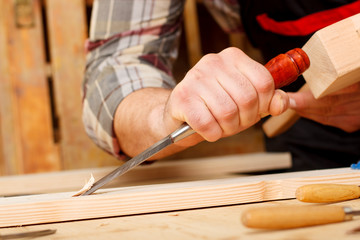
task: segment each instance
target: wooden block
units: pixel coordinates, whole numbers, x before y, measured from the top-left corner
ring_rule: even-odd
[[[1,78],[0,95],[1,136],[3,144],[1,160],[4,174],[14,174],[60,170],[60,165],[59,158],[56,145],[53,139],[53,135],[49,92],[45,69],[45,57],[43,37],[43,28],[41,18],[41,10],[40,1],[35,0],[33,1],[1,1],[0,12],[0,41],[1,58],[0,71]]]
[[[62,158],[63,169],[73,169],[87,167],[107,166],[117,164],[115,158],[106,153],[96,146],[85,133],[81,115],[82,111],[82,103],[80,91],[85,67],[85,49],[84,45],[87,34],[85,10],[85,0],[73,0],[65,2],[61,0],[46,0],[46,7],[48,28],[50,44],[51,65],[53,77],[56,109],[59,120],[60,132],[60,150]]]
[[[288,153],[255,153],[251,154],[240,154],[217,157],[161,161],[148,165],[142,165],[136,168],[119,178],[118,177],[103,187],[116,187],[134,185],[145,182],[175,182],[187,180],[197,180],[205,178],[224,177],[225,174],[230,176],[235,173],[243,173],[264,171],[271,170],[286,169],[291,167],[291,155]],[[100,179],[117,167],[105,167],[100,168],[76,170],[37,174],[29,174],[21,176],[9,176],[0,178],[0,185],[1,187],[0,196],[26,195],[31,194],[50,193],[64,191],[75,191],[80,189],[91,173],[96,179]]]
[[[303,76],[307,84],[305,86],[311,90],[315,98],[319,98],[327,95],[360,81],[360,13],[317,31],[302,48],[308,54],[310,61],[310,68],[304,72]],[[274,137],[284,132],[296,122],[300,118],[295,111],[289,110],[281,115],[268,119],[263,125],[263,130],[268,137]]]
[[[338,22],[320,30],[315,33],[304,46],[303,49],[308,55],[311,63],[309,68],[303,75],[315,97],[318,98],[326,95],[350,85],[360,80],[360,14],[358,14]]]
[[[237,177],[233,178],[186,182],[108,189],[103,189],[94,195],[79,197],[71,197],[73,192],[16,197],[0,198],[0,227],[4,227],[34,224],[106,217],[187,209],[216,206],[222,206],[235,204],[275,200],[294,198],[296,189],[304,184],[317,183],[329,183],[358,184],[360,180],[360,171],[347,168],[335,169],[255,176],[249,177]]]

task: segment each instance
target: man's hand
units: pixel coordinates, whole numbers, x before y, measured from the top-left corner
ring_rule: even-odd
[[[208,141],[215,141],[223,137],[233,135],[255,124],[260,119],[263,114],[279,115],[287,109],[289,104],[289,100],[287,94],[280,90],[274,90],[274,82],[268,70],[262,65],[253,60],[240,50],[236,48],[228,48],[217,54],[209,54],[205,56],[187,73],[185,77],[176,87],[171,93],[164,109],[164,122],[169,133],[179,126],[181,122],[186,122],[204,139]],[[197,138],[196,143],[201,139]]]
[[[347,132],[353,132],[360,129],[360,82],[329,95],[319,99],[315,99],[310,90],[296,93],[288,93],[290,100],[290,108],[294,109],[300,116],[313,120],[322,124],[339,128]]]

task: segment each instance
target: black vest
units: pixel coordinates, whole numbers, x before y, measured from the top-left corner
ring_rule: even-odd
[[[293,171],[325,168],[350,167],[351,163],[355,163],[360,160],[360,131],[352,133],[348,133],[336,128],[322,125],[310,120],[302,118],[285,133],[271,139],[266,138],[266,147],[268,151],[287,151],[291,152],[293,161]],[[279,31],[265,30],[258,17],[266,13],[268,18],[280,23],[285,21],[291,25],[301,18],[311,15],[326,13],[326,10],[336,11],[340,7],[348,6],[357,1],[351,0],[259,0],[238,0],[240,4],[240,12],[245,30],[252,44],[261,50],[266,61],[281,53],[283,53],[295,47],[302,47],[311,36],[312,32],[307,34],[302,33],[289,35],[285,32]],[[295,91],[305,82],[301,78],[283,90],[287,91]],[[314,23],[321,20],[322,19],[314,18]],[[311,28],[311,26],[304,26],[304,28]],[[271,27],[276,29],[276,25]],[[357,12],[360,12],[360,7]]]

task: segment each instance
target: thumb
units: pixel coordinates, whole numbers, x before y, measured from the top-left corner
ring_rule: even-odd
[[[279,89],[275,90],[274,94],[270,102],[269,107],[269,114],[275,116],[282,114],[282,113],[288,109],[289,105],[289,96],[283,91]]]

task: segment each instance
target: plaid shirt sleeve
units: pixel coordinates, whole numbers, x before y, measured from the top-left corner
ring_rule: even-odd
[[[87,58],[85,75],[82,88],[83,104],[83,120],[86,132],[98,146],[121,160],[127,157],[122,153],[114,133],[113,124],[114,115],[118,105],[129,94],[137,90],[148,87],[173,88],[176,83],[171,74],[173,62],[178,55],[177,51],[181,28],[182,18],[185,0],[95,0],[93,6],[90,25],[90,34],[87,44]],[[203,0],[226,31],[231,31],[236,28],[236,22],[240,18],[232,14],[238,9],[233,8],[237,0]],[[226,13],[216,13],[214,7],[221,10]],[[226,21],[221,19],[228,15]]]

